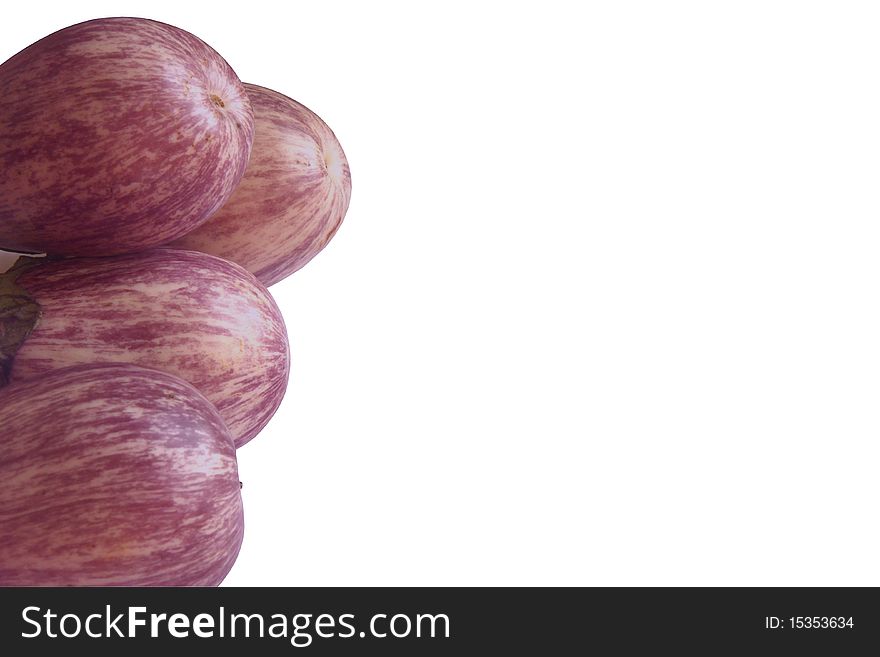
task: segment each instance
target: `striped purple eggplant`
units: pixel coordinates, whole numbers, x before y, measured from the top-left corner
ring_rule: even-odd
[[[79,364],[122,362],[158,369],[179,376],[199,389],[218,409],[239,447],[255,436],[271,418],[283,398],[289,374],[289,346],[282,315],[267,289],[241,266],[198,252],[160,248],[139,253],[102,258],[61,259],[15,268],[0,278],[0,357],[4,348],[3,336],[19,336],[6,340],[6,379],[12,382],[35,380],[56,369]],[[15,333],[22,323],[33,325]]]
[[[253,140],[253,111],[245,90],[233,70],[213,49],[190,33],[159,22],[135,18],[106,18],[81,23],[48,35],[0,65],[0,248],[68,255],[105,255],[136,251],[173,240],[198,226],[226,202],[244,173]]]
[[[234,443],[216,409],[194,387],[172,375],[130,365],[76,366],[56,371],[33,381],[13,384],[0,391],[0,426],[3,430],[3,448],[0,452],[0,586],[215,586],[223,580],[237,558],[243,535],[243,514]]]
[[[348,209],[351,193],[351,175],[346,157],[333,132],[318,116],[299,103],[277,92],[251,84],[245,84],[255,114],[255,138],[250,162],[240,185],[227,203],[206,223],[175,242],[175,246],[198,250],[220,256],[243,265],[268,287],[298,270],[322,250],[337,231]]]

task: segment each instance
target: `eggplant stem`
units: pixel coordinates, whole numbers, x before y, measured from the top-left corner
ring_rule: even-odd
[[[15,356],[39,322],[43,310],[36,301],[25,289],[18,285],[17,280],[21,273],[40,262],[36,259],[21,258],[10,270],[0,276],[0,388],[8,385],[11,379],[12,369]],[[20,263],[24,259],[32,262]]]

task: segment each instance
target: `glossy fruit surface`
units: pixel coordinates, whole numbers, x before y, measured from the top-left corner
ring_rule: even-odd
[[[33,381],[14,384],[0,390],[0,425],[3,435],[0,469],[0,586],[213,586],[221,583],[236,559],[243,537],[243,512],[233,440],[215,408],[196,389],[173,375],[129,365],[100,365],[62,369]]]
[[[0,248],[66,255],[105,255],[136,251],[173,240],[198,226],[227,201],[245,171],[253,139],[253,113],[247,94],[233,70],[221,56],[194,35],[170,25],[139,18],[105,18],[77,24],[43,38],[0,65]]]

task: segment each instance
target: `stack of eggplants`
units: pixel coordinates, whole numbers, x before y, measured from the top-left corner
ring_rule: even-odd
[[[105,18],[74,25],[43,38],[0,65],[0,251],[26,253],[0,279],[0,585],[218,585],[233,566],[243,538],[243,512],[235,451],[265,428],[282,401],[289,376],[289,345],[284,319],[267,288],[306,265],[334,236],[348,208],[352,183],[347,160],[333,132],[309,109],[276,91],[242,82],[219,54],[192,34],[166,24],[139,18]]]

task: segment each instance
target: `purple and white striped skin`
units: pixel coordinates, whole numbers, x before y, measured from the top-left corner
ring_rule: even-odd
[[[301,268],[323,249],[339,228],[348,208],[351,194],[351,175],[346,157],[333,132],[318,116],[299,103],[277,92],[252,84],[245,84],[255,114],[255,135],[251,159],[242,181],[228,202],[209,220],[174,243],[177,247],[197,250],[220,256],[238,263],[250,271],[268,287]]]
[[[170,241],[197,227],[226,202],[244,174],[253,140],[253,112],[245,90],[233,70],[213,49],[190,33],[162,23],[138,18],[105,18],[77,24],[43,38],[0,64],[0,248],[64,255],[105,255],[136,251]]]
[[[10,382],[36,380],[53,370],[78,364],[109,362],[131,363],[168,372],[190,382],[217,407],[239,447],[250,440],[267,424],[284,397],[289,373],[289,346],[283,318],[268,290],[242,267],[213,256],[190,251],[159,248],[148,251],[105,258],[64,259],[36,264],[20,272],[15,282],[41,306],[42,316],[15,355],[10,372]]]
[[[14,384],[0,390],[0,423],[3,449],[0,453],[0,586],[217,586],[235,563],[243,538],[243,513],[234,443],[216,409],[192,386],[172,375],[129,365],[97,365],[58,370],[35,381]]]

